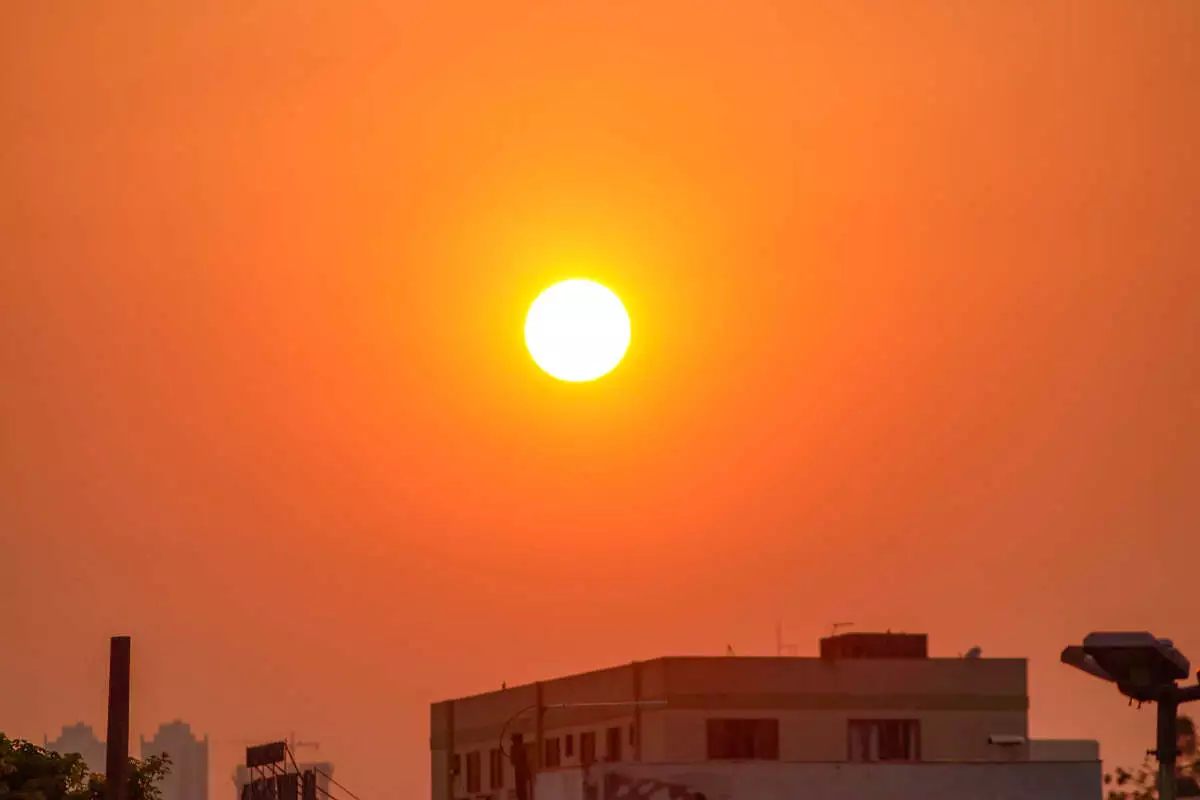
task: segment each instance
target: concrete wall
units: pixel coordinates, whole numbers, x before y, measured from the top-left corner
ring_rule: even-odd
[[[1100,762],[1027,762],[1014,764],[770,764],[760,763],[693,765],[628,764],[594,766],[585,776],[578,768],[539,775],[536,800],[618,800],[632,796],[647,800],[693,797],[699,791],[709,800],[923,800],[930,798],[960,800],[1100,800],[1102,789]]]
[[[1092,740],[1031,740],[1029,744],[1029,759],[1036,761],[1070,761],[1075,760],[1086,761],[1100,761],[1099,742]]]
[[[823,660],[814,658],[703,657],[699,658],[667,658],[546,681],[541,686],[543,704],[588,703],[639,700],[665,700],[664,708],[596,707],[546,710],[545,737],[575,737],[575,755],[563,758],[563,767],[579,764],[579,733],[595,731],[599,759],[604,760],[604,730],[615,725],[623,728],[623,760],[638,760],[627,731],[640,723],[640,760],[654,762],[699,762],[706,759],[706,719],[714,717],[768,717],[780,719],[780,756],[783,761],[839,761],[847,758],[847,724],[850,719],[908,718],[921,722],[922,757],[926,760],[1010,760],[1015,753],[987,743],[992,733],[1028,737],[1026,661],[1018,659]],[[431,767],[434,800],[452,800],[466,795],[463,771],[449,786],[446,781],[452,762],[448,747],[462,756],[474,750],[482,754],[481,794],[489,793],[488,750],[500,746],[501,731],[525,733],[527,741],[533,741],[537,685],[530,684],[432,705],[431,710]],[[511,788],[511,775],[503,783]]]
[[[903,718],[919,720],[921,727],[921,754],[924,761],[1005,760],[1003,748],[988,743],[991,734],[1026,735],[1027,719],[1023,712],[985,711],[872,710],[865,712],[849,710],[806,710],[749,708],[745,709],[722,709],[718,712],[701,710],[668,710],[646,714],[644,761],[693,762],[706,760],[706,720],[715,716],[746,718],[772,718],[780,720],[780,761],[842,761],[848,756],[848,724],[851,719]]]

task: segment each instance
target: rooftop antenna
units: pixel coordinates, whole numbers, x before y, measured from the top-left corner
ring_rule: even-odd
[[[793,644],[784,643],[783,626],[782,622],[777,622],[776,627],[776,633],[777,655],[781,657],[787,655],[796,656],[798,653],[797,645]]]
[[[836,636],[840,629],[850,627],[854,625],[854,622],[834,622],[831,627],[832,629],[831,636]]]

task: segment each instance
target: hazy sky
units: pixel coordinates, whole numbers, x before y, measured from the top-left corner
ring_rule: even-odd
[[[933,653],[1029,656],[1034,734],[1100,738],[1106,755],[1137,760],[1152,741],[1153,713],[1129,710],[1115,692],[1056,663],[1060,647],[1095,628],[1152,628],[1200,658],[1193,586],[1200,512],[1200,2],[1168,2],[731,2],[316,2],[312,0],[81,3],[8,0],[0,4],[0,523],[4,623],[0,731],[37,738],[79,718],[102,728],[107,635],[134,635],[134,733],[179,716],[213,736],[213,798],[224,798],[239,747],[292,730],[321,746],[363,800],[426,795],[429,701],[664,653],[773,653],[775,620],[811,655],[832,621],[930,633]],[[619,370],[595,385],[560,385],[538,371],[522,349],[522,315],[542,286],[584,273],[622,295],[633,319],[633,347]]]

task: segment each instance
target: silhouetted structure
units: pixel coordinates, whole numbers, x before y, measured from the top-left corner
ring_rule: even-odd
[[[313,788],[316,792],[317,800],[328,800],[330,794],[336,792],[329,779],[333,776],[334,766],[331,762],[299,762],[298,766],[301,773],[313,772]],[[236,794],[234,800],[243,800],[245,788],[251,781],[253,777],[250,770],[243,764],[239,764],[235,769],[233,780]],[[302,781],[301,788],[301,800],[303,800],[303,792],[304,786]],[[286,765],[289,772],[293,769],[290,763]]]
[[[1031,741],[1028,736],[1027,660],[1002,658],[930,658],[926,635],[848,633],[822,639],[819,657],[666,657],[433,704],[431,708],[431,777],[433,800],[479,799],[524,800],[515,773],[520,756],[504,758],[499,737],[504,730],[522,735],[536,800],[551,800],[542,795],[543,776],[583,767],[673,766],[701,774],[718,763],[723,777],[711,787],[692,787],[709,797],[723,796],[720,783],[744,779],[729,765],[759,764],[754,780],[775,780],[763,763],[796,762],[827,765],[777,774],[780,782],[812,780],[806,792],[818,797],[835,788],[827,782],[843,779],[848,787],[860,779],[836,776],[867,774],[884,762],[922,766],[914,772],[888,770],[888,780],[909,781],[898,798],[970,784],[970,775],[952,770],[975,764],[1005,766],[1009,771],[979,770],[980,780],[1026,785],[1014,770],[1041,775],[1073,798],[1081,785],[1100,795],[1099,745],[1093,741]]]
[[[163,800],[208,800],[208,736],[201,739],[194,736],[188,724],[179,719],[160,726],[155,736],[149,740],[142,738],[140,742],[142,758],[165,753],[170,757],[171,765],[170,772],[163,780],[161,786]]]
[[[880,659],[928,659],[928,640],[926,634],[878,633],[846,633],[822,638],[820,642],[820,657],[827,659],[846,659],[857,658]]]
[[[131,679],[131,641],[129,636],[116,636],[111,638],[110,651],[109,690],[105,783],[107,800],[125,800],[127,793],[127,778],[129,754],[129,730]]]
[[[64,755],[74,753],[80,755],[91,772],[101,772],[106,766],[106,744],[97,738],[92,727],[81,722],[68,726],[64,726],[58,738],[51,740],[44,737],[44,745],[47,749]]]

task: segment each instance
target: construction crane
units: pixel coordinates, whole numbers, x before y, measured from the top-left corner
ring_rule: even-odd
[[[289,733],[289,738],[286,740],[289,750],[294,754],[297,748],[304,747],[310,747],[314,749],[319,749],[321,743],[314,741],[297,741],[295,731]]]

